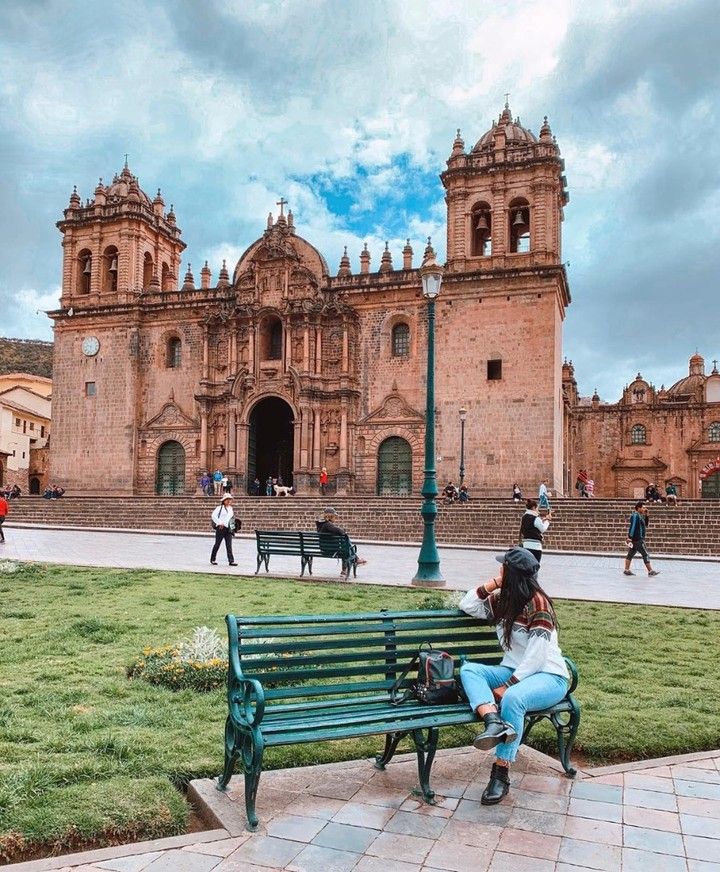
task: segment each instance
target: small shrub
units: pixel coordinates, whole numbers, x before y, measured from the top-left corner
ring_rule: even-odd
[[[419,609],[424,610],[459,609],[459,604],[465,595],[464,591],[443,592],[444,591],[433,591],[425,596],[418,605]]]
[[[183,690],[188,689],[200,692],[212,691],[225,683],[228,665],[224,645],[215,631],[207,627],[197,627],[191,638],[172,645],[144,649],[142,657],[138,658],[128,669],[128,677],[133,678],[140,678],[151,684],[163,686],[173,690]]]

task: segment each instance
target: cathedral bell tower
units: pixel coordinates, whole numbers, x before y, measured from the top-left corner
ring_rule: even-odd
[[[133,295],[144,290],[176,291],[181,252],[185,248],[172,206],[166,214],[160,190],[152,201],[139,186],[137,177],[132,174],[126,162],[121,172],[106,187],[100,178],[92,199],[83,202],[74,188],[63,218],[57,225],[63,235],[63,268],[61,306],[75,310],[90,306],[128,302]]]

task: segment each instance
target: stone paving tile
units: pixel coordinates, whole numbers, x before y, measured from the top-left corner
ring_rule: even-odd
[[[237,861],[282,868],[293,860],[303,848],[302,843],[256,834],[228,858]]]
[[[667,854],[679,856],[684,856],[685,852],[683,844],[683,838],[680,834],[665,832],[641,827],[623,826],[623,846],[654,852],[660,854]]]
[[[215,868],[214,872],[283,872],[282,867],[276,867],[262,866],[236,859],[231,856],[222,861],[220,865]]]
[[[681,831],[680,824],[680,816],[674,812],[668,812],[625,805],[623,808],[623,820],[626,825],[640,826],[658,830],[678,833]]]
[[[681,796],[687,796],[715,800],[720,800],[720,783],[709,783],[701,781],[691,781],[676,779],[674,781],[676,795]]]
[[[580,781],[573,784],[571,790],[571,798],[590,800],[609,803],[621,804],[623,800],[623,788],[618,786],[598,784],[590,781]]]
[[[383,859],[375,857],[364,856],[353,870],[353,872],[389,872],[387,861]],[[421,865],[408,863],[395,860],[393,863],[392,872],[421,872]]]
[[[583,867],[572,864],[562,863],[558,863],[555,867],[555,872],[588,872],[588,867]]]
[[[720,755],[714,754],[700,759],[682,764],[682,765],[693,768],[698,768],[711,770],[714,768],[720,769]]]
[[[688,872],[720,872],[720,862],[716,863],[692,859],[687,859],[688,867]]]
[[[513,810],[506,825],[512,828],[550,835],[561,836],[563,832],[565,823],[565,816],[560,814],[533,810],[518,807]]]
[[[326,777],[319,780],[308,788],[308,793],[316,796],[346,800],[350,799],[364,786],[364,782],[355,781],[334,777]]]
[[[167,852],[146,867],[144,872],[210,872],[221,862],[222,858],[215,856],[192,853],[181,850],[172,850]]]
[[[708,817],[716,819],[720,819],[720,801],[686,797],[678,797],[677,801],[679,813],[681,813],[704,817]]]
[[[650,775],[643,773],[627,773],[625,776],[625,787],[667,793],[674,793],[674,783],[672,779]]]
[[[681,828],[683,833],[689,835],[701,836],[709,838],[720,839],[720,819],[717,819],[681,814],[680,819]]]
[[[358,854],[312,844],[305,847],[286,868],[295,872],[344,872],[350,872],[356,865],[359,858]]]
[[[568,807],[568,815],[600,820],[604,820],[618,823],[622,822],[623,806],[612,803],[601,802],[590,800],[571,798]]]
[[[104,870],[112,870],[112,872],[141,872],[152,862],[162,856],[162,852],[149,852],[146,853],[104,861],[95,862],[94,866]],[[195,850],[195,853],[204,853],[200,850]],[[203,846],[192,846],[198,849]]]
[[[389,860],[401,860],[413,863],[423,863],[426,857],[434,845],[433,840],[413,836],[390,833],[380,833],[367,850],[366,853],[372,856],[382,857]]]
[[[642,770],[643,774],[650,776],[662,777],[667,778],[671,778],[672,776],[670,766],[664,765],[665,766],[652,767]]]
[[[400,811],[406,811],[423,816],[434,816],[448,819],[452,817],[453,813],[458,806],[460,799],[448,797],[438,800],[437,796],[434,804],[426,803],[419,799],[411,798],[406,800],[400,807]]]
[[[621,848],[605,844],[567,838],[562,838],[558,858],[560,862],[598,870],[607,870],[607,872],[617,872],[621,867]]]
[[[627,847],[622,849],[622,872],[669,872],[686,872],[687,866],[684,858],[659,854]]]
[[[616,773],[602,776],[592,777],[590,782],[595,783],[619,786],[623,786],[624,784],[625,774],[621,773]]]
[[[567,796],[542,793],[520,789],[512,789],[511,793],[514,805],[520,807],[542,811],[561,813],[566,813],[569,803],[569,799]]]
[[[442,840],[482,849],[477,853],[490,856],[497,846],[502,830],[501,826],[479,824],[453,819],[448,822],[443,834]]]
[[[314,845],[363,854],[378,835],[377,830],[369,828],[330,822],[311,840]]]
[[[626,804],[641,807],[667,811],[678,811],[677,803],[674,795],[659,792],[652,790],[644,790],[629,787],[625,789],[624,800]]]
[[[345,807],[346,803],[343,799],[334,799],[329,797],[315,796],[307,793],[303,793],[296,799],[284,808],[285,813],[289,815],[297,815],[307,817],[312,817],[324,820],[329,820],[342,809]]]
[[[440,837],[447,825],[447,820],[442,818],[423,816],[408,812],[398,811],[388,822],[384,827],[384,831],[435,839]]]
[[[348,802],[331,817],[334,822],[375,829],[382,830],[387,822],[395,813],[394,809],[380,806],[354,802]]]
[[[623,829],[621,824],[607,821],[568,816],[565,820],[564,837],[618,846],[623,846]]]
[[[449,798],[461,798],[469,787],[471,783],[466,781],[434,778],[432,782],[432,787],[437,796]]]
[[[498,846],[498,851],[547,860],[557,860],[561,840],[559,836],[554,836],[541,833],[515,829],[508,827],[503,830]]]
[[[715,768],[709,769],[699,767],[693,768],[689,764],[684,766],[675,766],[671,767],[672,774],[674,779],[681,779],[692,781],[696,781],[720,784],[720,773]]]
[[[486,824],[493,824],[504,826],[508,821],[513,810],[513,805],[503,803],[492,806],[483,806],[480,802],[464,799],[459,802],[458,807],[453,816],[453,820],[475,822]]]
[[[486,870],[490,859],[490,855],[484,856],[479,853],[477,848],[464,845],[459,845],[446,840],[439,840],[433,847],[426,859],[424,869],[450,870],[450,872],[478,872],[478,870]]]
[[[720,840],[696,836],[684,835],[685,848],[687,857],[707,861],[718,861],[720,858]]]
[[[243,836],[229,839],[224,839],[212,842],[196,844],[182,848],[185,851],[190,851],[196,853],[209,854],[221,857],[228,856],[247,840],[252,834],[247,833]]]
[[[488,869],[488,872],[553,872],[555,866],[554,862],[535,858],[531,858],[503,852],[496,852]]]
[[[269,836],[307,843],[311,842],[320,830],[326,825],[325,821],[315,818],[287,815],[281,815],[267,822],[266,831]]]
[[[522,786],[524,790],[548,793],[555,795],[569,795],[571,790],[572,784],[570,780],[553,777],[530,774],[526,774],[523,779]]]
[[[412,788],[410,787],[406,790],[401,790],[389,788],[382,788],[370,783],[353,794],[354,801],[361,803],[365,803],[398,809],[409,796]]]

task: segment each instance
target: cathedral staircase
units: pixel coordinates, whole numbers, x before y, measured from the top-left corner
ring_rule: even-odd
[[[419,497],[398,498],[357,495],[321,498],[312,496],[257,498],[241,496],[234,500],[235,512],[243,521],[243,535],[250,535],[257,529],[313,529],[325,506],[331,504],[339,514],[340,522],[357,540],[410,543],[418,543],[422,536]],[[97,527],[128,530],[210,533],[210,514],[217,501],[209,497],[65,497],[55,502],[36,497],[24,497],[12,503],[8,524],[36,525],[56,527]],[[548,550],[592,552],[620,554],[624,549],[628,520],[633,504],[631,500],[554,500],[552,525],[545,539]],[[720,557],[720,500],[683,501],[678,507],[650,506],[649,553]],[[507,547],[515,542],[523,508],[506,499],[478,499],[464,505],[438,506],[437,539],[440,544]]]

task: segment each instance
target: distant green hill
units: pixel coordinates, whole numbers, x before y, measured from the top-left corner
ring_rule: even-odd
[[[6,338],[0,337],[0,374],[11,372],[23,372],[52,378],[52,369],[53,343],[39,340]]]

